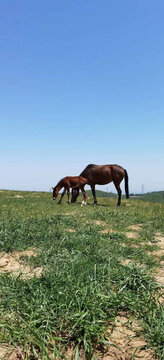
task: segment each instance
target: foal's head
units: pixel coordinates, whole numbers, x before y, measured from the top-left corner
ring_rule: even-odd
[[[59,191],[57,188],[58,187],[52,187],[53,191],[53,200],[55,200],[57,198]]]

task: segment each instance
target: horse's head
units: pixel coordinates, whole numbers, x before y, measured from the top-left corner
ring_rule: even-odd
[[[52,187],[53,191],[53,200],[55,200],[57,198],[59,191],[57,188],[58,187]]]
[[[71,203],[75,203],[77,199],[77,198],[79,195],[79,188],[77,187],[72,189],[72,194]]]

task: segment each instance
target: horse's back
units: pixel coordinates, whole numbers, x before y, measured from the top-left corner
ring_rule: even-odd
[[[81,176],[68,176],[64,178],[63,179],[63,186],[68,186],[72,188],[87,184],[87,179]]]
[[[122,166],[115,164],[111,165],[108,166],[112,167],[112,170],[116,171],[117,173],[124,176],[125,172],[124,168]]]
[[[83,170],[83,172],[79,175],[87,178],[90,184],[95,184],[104,185],[114,180],[113,179],[113,178],[118,177],[121,179],[123,179],[124,175],[124,168],[119,165],[115,164],[100,165],[90,164]]]

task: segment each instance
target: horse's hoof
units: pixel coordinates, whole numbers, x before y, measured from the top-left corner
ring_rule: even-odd
[[[93,203],[93,206],[97,206],[97,203]]]

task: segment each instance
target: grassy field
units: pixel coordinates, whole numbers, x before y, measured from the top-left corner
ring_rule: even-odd
[[[121,348],[112,337],[113,330],[121,317],[127,318],[128,326],[136,324],[135,336],[145,338],[145,344],[133,346],[128,359],[136,359],[139,351],[149,348],[154,354],[152,358],[164,359],[164,315],[162,287],[157,275],[162,269],[164,259],[158,240],[164,238],[164,204],[144,202],[134,199],[123,199],[121,207],[116,207],[116,199],[99,198],[97,207],[91,206],[93,198],[89,198],[87,207],[80,207],[80,197],[76,204],[68,205],[65,198],[62,205],[53,202],[51,193],[0,191],[0,310],[1,314],[0,329],[0,341],[2,350],[8,349],[8,354],[18,348],[21,353],[19,359],[72,359],[84,358],[91,359],[116,359],[116,357],[106,357],[106,350],[110,356],[114,350],[121,352]],[[3,351],[3,358],[8,359]]]
[[[153,192],[142,194],[131,194],[131,198],[135,198],[139,200],[148,201],[153,202],[164,203],[164,191],[156,191],[158,192]],[[109,192],[105,192],[100,190],[96,190],[97,197],[104,197],[117,198],[117,194],[115,193]],[[91,190],[87,190],[87,194],[88,196],[92,196],[92,194]],[[124,198],[125,196],[126,195],[121,196]]]
[[[141,200],[155,202],[164,203],[164,191],[160,191],[156,192],[152,192],[144,194],[139,196]]]
[[[97,197],[101,197],[102,199],[102,197],[117,198],[118,196],[116,193],[108,192],[103,191],[99,190],[96,189],[96,195]],[[87,192],[87,196],[92,197],[92,191],[90,190],[85,191]]]

